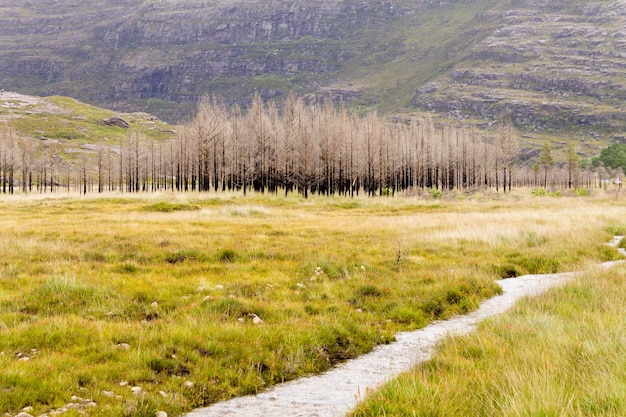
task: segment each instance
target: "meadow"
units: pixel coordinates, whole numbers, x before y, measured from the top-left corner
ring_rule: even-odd
[[[598,262],[619,258],[617,251],[604,245],[613,235],[624,231],[623,200],[599,192],[591,196],[533,196],[529,191],[510,195],[480,195],[443,199],[389,198],[339,198],[260,195],[201,194],[63,195],[8,196],[0,198],[0,380],[0,413],[15,415],[26,407],[33,416],[65,410],[71,416],[86,412],[92,416],[154,416],[159,409],[173,415],[223,399],[258,392],[274,384],[320,371],[393,340],[396,331],[419,328],[431,321],[474,310],[482,300],[499,292],[495,279],[525,274],[587,269]]]
[[[541,297],[522,300],[511,312],[482,323],[477,332],[467,336],[449,338],[442,343],[433,359],[419,365],[412,371],[402,375],[366,398],[350,416],[354,417],[373,416],[566,416],[581,417],[626,415],[626,321],[626,267],[622,265],[608,270],[594,270],[562,288],[554,289]]]

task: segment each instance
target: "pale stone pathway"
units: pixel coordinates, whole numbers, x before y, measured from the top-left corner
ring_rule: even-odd
[[[420,330],[396,334],[397,341],[391,344],[379,346],[370,353],[348,361],[322,374],[303,378],[279,385],[265,392],[255,395],[236,398],[191,412],[186,417],[238,416],[249,417],[334,417],[345,416],[369,390],[375,389],[399,374],[410,370],[417,364],[430,358],[437,343],[448,334],[465,334],[474,330],[478,322],[487,317],[503,313],[510,308],[522,297],[538,295],[550,288],[564,283],[583,273],[581,271],[546,275],[529,275],[497,281],[503,290],[502,294],[483,302],[478,310],[463,316],[458,316],[446,321],[437,321]],[[617,247],[623,237],[617,235],[609,245]],[[602,263],[602,268],[609,268],[622,261]],[[622,254],[626,256],[624,249],[619,249]]]

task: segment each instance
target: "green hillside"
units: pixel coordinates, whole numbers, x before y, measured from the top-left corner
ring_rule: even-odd
[[[79,102],[71,98],[56,96],[43,98],[2,91],[0,95],[0,121],[12,131],[15,137],[31,141],[36,152],[60,156],[65,161],[77,160],[82,154],[92,154],[100,149],[119,149],[119,144],[132,133],[147,139],[160,141],[172,138],[175,133],[175,128],[146,113],[119,113]],[[125,121],[129,127],[117,126],[111,123],[111,119]]]

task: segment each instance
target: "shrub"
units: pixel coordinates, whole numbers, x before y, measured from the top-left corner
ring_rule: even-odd
[[[561,196],[561,191],[548,192],[545,188],[541,187],[539,188],[534,188],[531,192],[532,195],[537,196],[546,196],[557,197]]]
[[[423,311],[421,309],[411,308],[407,306],[401,306],[395,308],[390,312],[389,319],[393,320],[394,322],[404,324],[411,325],[418,328],[424,326],[427,322],[426,318]]]
[[[113,269],[114,272],[121,273],[127,273],[132,274],[138,271],[138,267],[136,264],[127,262],[120,264],[116,265]]]
[[[362,297],[380,297],[385,294],[386,294],[390,291],[386,290],[382,290],[372,285],[366,285],[359,287],[356,291],[356,295]]]
[[[165,262],[173,264],[181,263],[187,261],[197,261],[201,259],[201,255],[198,251],[192,250],[181,250],[176,252],[168,254],[165,258]]]
[[[200,210],[200,206],[188,204],[173,203],[165,202],[161,202],[143,207],[143,211],[155,212],[159,212],[166,213],[178,211],[195,211]]]
[[[430,188],[427,189],[427,190],[430,196],[434,198],[442,198],[443,196],[443,192],[439,189],[432,187]]]
[[[217,254],[217,260],[221,262],[230,263],[235,261],[238,259],[238,255],[234,250],[230,249],[226,249],[219,251]]]

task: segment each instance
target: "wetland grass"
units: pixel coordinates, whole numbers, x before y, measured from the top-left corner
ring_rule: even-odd
[[[175,416],[189,409],[236,396],[258,392],[280,382],[327,369],[333,364],[369,351],[377,344],[390,342],[397,331],[419,328],[429,322],[475,309],[482,300],[500,291],[494,281],[504,269],[518,273],[581,269],[595,262],[617,258],[617,252],[603,245],[615,230],[622,229],[622,201],[581,198],[541,199],[527,195],[496,200],[488,198],[438,202],[399,198],[357,199],[257,196],[173,195],[82,197],[8,197],[0,200],[0,337],[0,413],[16,414],[24,407],[31,407],[36,415],[67,405],[73,395],[94,400],[97,406],[89,410],[91,416],[153,416],[158,409]],[[263,320],[255,325],[254,314]]]
[[[465,336],[448,338],[440,346],[433,359],[417,366],[413,371],[402,375],[369,396],[350,416],[584,416],[626,416],[626,322],[626,266],[622,265],[608,270],[596,270],[561,288],[553,289],[539,297],[522,301],[507,314],[481,322],[476,333]]]

